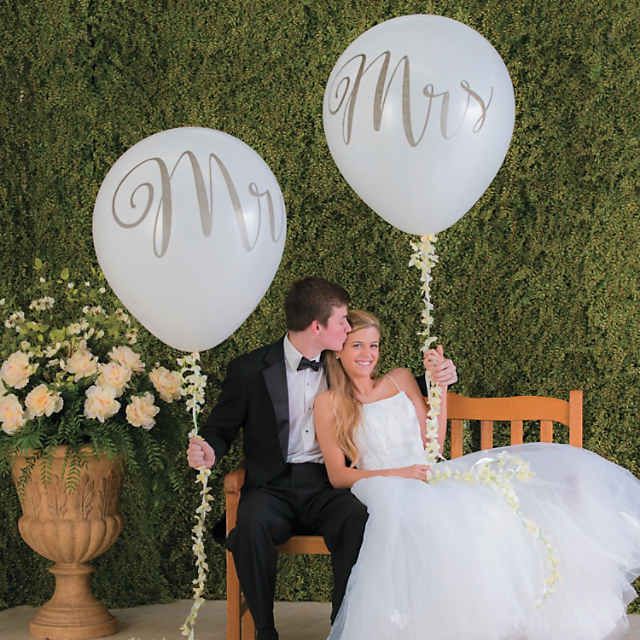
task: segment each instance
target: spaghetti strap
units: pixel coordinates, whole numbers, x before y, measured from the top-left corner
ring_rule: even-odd
[[[402,391],[397,383],[393,377],[390,373],[387,373],[387,377],[391,380],[393,384],[396,388],[398,392]]]

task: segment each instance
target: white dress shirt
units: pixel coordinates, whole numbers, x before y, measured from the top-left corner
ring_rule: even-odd
[[[287,462],[292,463],[310,462],[323,463],[323,457],[315,435],[313,416],[313,404],[317,395],[327,389],[326,377],[323,368],[316,372],[311,367],[298,371],[298,366],[303,355],[293,345],[286,335],[284,340],[284,354],[288,392],[289,412],[289,436]],[[322,354],[318,354],[310,360],[319,360]]]

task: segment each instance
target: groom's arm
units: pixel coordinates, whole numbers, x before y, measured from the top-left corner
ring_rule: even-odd
[[[218,402],[211,412],[205,425],[200,434],[211,446],[215,453],[216,461],[220,460],[227,452],[237,435],[240,428],[245,422],[247,414],[247,396],[246,379],[237,360],[233,360],[229,365]]]
[[[421,376],[417,376],[416,380],[423,396],[428,396],[427,385],[427,371],[429,372],[433,381],[440,386],[446,388],[458,382],[457,369],[452,360],[444,357],[442,345],[438,345],[437,349],[430,349],[423,354],[423,362],[425,369],[425,373]]]

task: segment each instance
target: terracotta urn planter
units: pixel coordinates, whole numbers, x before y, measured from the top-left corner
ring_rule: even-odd
[[[120,460],[89,456],[87,465],[81,468],[77,486],[69,492],[64,480],[69,478],[69,470],[64,470],[65,446],[55,450],[50,470],[50,482],[43,483],[41,477],[41,460],[36,463],[29,480],[19,496],[23,514],[18,523],[20,534],[27,544],[38,553],[55,563],[50,569],[56,579],[54,596],[39,609],[29,626],[30,633],[37,638],[46,638],[50,640],[82,640],[110,635],[117,631],[117,621],[91,593],[90,577],[94,570],[88,563],[111,547],[122,530],[123,520],[118,511],[118,501],[122,478],[122,466]],[[15,458],[12,470],[13,479],[16,486],[21,472],[27,463],[24,457]]]

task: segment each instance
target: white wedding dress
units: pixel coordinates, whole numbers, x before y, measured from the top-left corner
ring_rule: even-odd
[[[535,443],[482,451],[436,465],[437,471],[466,474],[466,479],[443,479],[430,483],[396,477],[376,477],[359,480],[351,490],[370,512],[359,557],[353,568],[342,605],[330,633],[329,640],[609,640],[623,637],[627,628],[626,605],[637,596],[630,582],[640,573],[640,481],[629,472],[588,451],[564,445]],[[362,469],[391,468],[424,463],[425,459],[415,409],[403,391],[389,398],[364,405],[362,422],[355,434]],[[520,475],[511,480],[518,504],[496,484],[477,481],[483,467]],[[534,477],[522,478],[522,461],[529,466]]]

